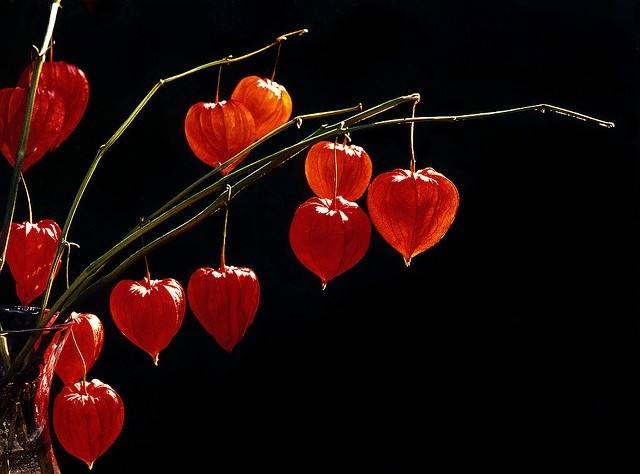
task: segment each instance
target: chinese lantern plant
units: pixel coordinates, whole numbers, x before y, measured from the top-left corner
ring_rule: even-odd
[[[185,111],[185,123],[175,124],[175,139],[185,139],[196,157],[213,168],[124,233],[122,239],[98,256],[59,292],[53,292],[53,281],[69,251],[72,226],[78,208],[97,168],[113,146],[162,87],[213,68],[232,63],[246,60],[307,32],[303,29],[283,35],[267,46],[236,57],[225,57],[159,80],[106,142],[100,146],[79,187],[62,227],[49,219],[21,223],[14,217],[19,182],[26,180],[24,174],[53,148],[64,147],[64,141],[80,121],[88,102],[89,82],[79,67],[61,61],[44,64],[61,1],[52,2],[47,33],[34,63],[23,72],[18,86],[0,89],[0,151],[13,168],[0,237],[0,271],[8,262],[20,301],[41,306],[40,315],[21,349],[10,354],[0,335],[0,389],[3,411],[11,397],[19,397],[22,371],[33,361],[42,333],[64,326],[67,336],[58,373],[65,385],[54,402],[53,424],[63,448],[90,465],[114,443],[124,422],[124,404],[114,389],[96,379],[87,382],[87,374],[102,349],[102,327],[89,315],[82,316],[80,302],[101,287],[114,284],[109,302],[113,321],[125,337],[156,359],[180,328],[188,302],[193,314],[224,350],[231,351],[241,340],[257,313],[261,290],[255,270],[227,265],[223,257],[219,268],[203,267],[194,272],[185,291],[180,283],[172,279],[154,280],[149,273],[141,280],[118,280],[121,273],[165,243],[186,232],[228,205],[235,196],[282,164],[311,148],[304,174],[317,197],[309,199],[296,210],[288,235],[294,252],[302,264],[318,276],[324,284],[354,266],[365,255],[371,236],[371,222],[357,202],[368,187],[367,206],[374,228],[408,261],[434,245],[452,225],[460,196],[452,181],[430,168],[415,171],[415,159],[409,169],[382,173],[369,184],[374,168],[391,167],[395,157],[370,157],[362,148],[345,143],[324,149],[338,137],[389,126],[427,122],[452,122],[530,111],[551,111],[607,126],[612,124],[546,104],[461,116],[403,117],[374,122],[373,117],[406,104],[417,104],[418,94],[397,97],[364,110],[359,106],[292,116],[293,99],[283,86],[258,74],[241,79],[228,100],[220,100],[218,91],[213,103],[206,97]],[[343,120],[322,126],[280,150],[267,150],[269,138],[314,119],[324,119],[340,115]],[[0,410],[0,422],[17,423]],[[293,96],[297,105],[304,97]],[[144,236],[148,243],[139,246]]]

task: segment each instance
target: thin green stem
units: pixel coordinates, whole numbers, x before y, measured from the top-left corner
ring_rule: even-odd
[[[146,277],[148,281],[151,281],[151,276],[149,264],[148,257],[149,256],[145,255],[144,260]],[[139,221],[140,223],[140,227],[144,226],[145,218],[141,217]],[[140,237],[142,247],[144,247],[145,243],[144,235]]]
[[[1,323],[0,326],[0,358],[3,366],[8,368],[11,364],[10,354],[7,340],[6,335],[2,334],[3,330]]]
[[[83,387],[85,391],[85,395],[86,393],[86,384],[87,368],[85,360],[83,355],[80,349],[74,334],[73,327],[69,328],[71,334],[74,345],[77,351],[82,363],[83,369]]]
[[[63,250],[62,242],[66,240],[80,202],[103,156],[123,134],[159,89],[164,85],[189,76],[195,73],[215,66],[242,61],[268,50],[277,45],[285,38],[300,36],[307,33],[308,29],[303,29],[284,34],[271,43],[263,47],[235,58],[230,56],[201,65],[183,72],[158,81],[150,90],[105,144],[101,145],[88,170],[84,177],[71,206],[63,227],[61,235],[61,241],[57,249],[42,301],[42,309],[38,321],[38,325],[42,325],[45,320],[45,309],[48,303],[55,274],[53,270],[61,259]],[[34,70],[35,84],[39,75],[42,64],[39,60]],[[3,246],[6,248],[6,241]],[[60,0],[56,0],[57,5]]]
[[[33,216],[32,207],[29,190],[24,177],[24,175],[21,171],[20,176],[20,180],[22,183],[24,191],[28,209],[28,218],[30,223],[34,222],[33,221]]]
[[[231,193],[232,189],[231,185],[227,185],[227,201],[225,205],[225,213],[222,242],[220,260],[220,267],[223,271],[226,265],[225,258],[226,247],[227,235],[228,222],[229,210],[229,206],[231,198]]]
[[[415,172],[416,166],[416,161],[415,152],[414,141],[415,121],[412,121],[410,125],[410,158],[411,156],[410,165],[410,169],[412,173]],[[412,113],[411,117],[415,119],[416,108],[420,100],[419,96],[415,101],[412,107]]]
[[[2,226],[0,233],[0,272],[3,268],[6,260],[6,252],[10,231],[10,227],[14,215],[17,196],[18,181],[19,181],[26,150],[38,85],[43,64],[46,58],[46,53],[50,45],[61,0],[54,0],[51,5],[47,29],[31,75],[31,80],[25,104],[25,111],[19,145],[16,154],[14,167],[9,189]]]
[[[69,284],[69,277],[70,257],[70,245],[67,245],[66,265],[65,266],[65,280],[66,288],[68,289],[70,285]]]
[[[271,77],[271,81],[274,81],[279,60],[282,46],[281,40],[278,44],[276,55],[272,72]]]
[[[216,89],[215,100],[215,104],[219,104],[219,95],[220,91],[221,79],[222,70],[223,66],[221,64],[218,69],[217,80]]]

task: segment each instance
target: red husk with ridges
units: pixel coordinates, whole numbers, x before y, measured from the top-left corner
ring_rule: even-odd
[[[255,125],[253,117],[243,104],[233,100],[214,103],[197,103],[190,107],[185,120],[185,133],[189,146],[199,159],[210,166],[215,167],[223,163],[255,141],[256,137]],[[238,161],[223,170],[221,174],[225,175],[232,171],[248,154],[244,154]]]
[[[356,145],[338,144],[328,141],[320,141],[309,149],[305,162],[305,173],[307,181],[314,194],[322,198],[332,198],[336,195],[340,196],[349,201],[354,201],[360,198],[366,190],[372,176],[372,163],[370,158],[363,148]],[[336,174],[337,176],[337,193],[336,190]]]
[[[153,280],[146,277],[140,281],[124,280],[115,285],[110,295],[110,309],[114,322],[123,335],[134,344],[150,354],[157,365],[159,353],[166,348],[178,331],[183,321],[186,306],[184,288],[174,279]]]
[[[281,85],[267,78],[261,78],[257,76],[249,76],[242,79],[236,86],[230,98],[243,104],[253,116],[256,127],[256,140],[262,137],[289,120],[292,112],[292,101],[290,96],[286,89]]]
[[[27,305],[44,292],[60,238],[61,230],[55,221],[47,219],[34,223],[27,222],[19,223],[12,223],[6,254],[7,264],[16,283],[16,292],[22,304]],[[60,262],[56,269],[56,274],[60,266]]]
[[[64,103],[58,94],[51,90],[38,89],[35,97],[29,134],[22,169],[25,172],[45,155],[56,144],[64,123],[65,112]],[[11,165],[15,165],[16,156],[24,123],[25,108],[28,92],[26,88],[17,87],[0,89],[0,151]]]
[[[85,371],[89,371],[97,359],[102,349],[104,342],[104,328],[99,318],[93,314],[72,312],[70,318],[71,325],[63,347],[59,355],[57,364],[55,369],[56,373],[62,380],[65,385],[72,384],[86,377]]]
[[[398,169],[378,175],[370,185],[367,198],[367,205],[372,222],[384,239],[405,258],[405,263],[409,265],[412,258],[433,246],[444,236],[454,220],[459,202],[459,195],[454,183],[431,167],[414,172],[404,169]]]
[[[53,427],[59,441],[63,448],[70,454],[82,460],[91,468],[96,459],[105,453],[115,441],[121,432],[124,421],[124,405],[121,398],[113,388],[94,378],[91,382],[81,382],[65,386],[55,399],[53,410]]]
[[[371,227],[369,220],[365,214],[356,203],[348,201],[339,196],[334,200],[323,198],[311,198],[297,208],[290,227],[290,242],[293,252],[302,264],[321,279],[323,287],[332,279],[343,273],[356,265],[366,253],[370,243]]]
[[[84,72],[76,66],[62,61],[46,61],[42,67],[38,87],[44,89],[54,91],[64,104],[64,121],[60,132],[52,148],[58,148],[77,127],[85,112],[89,97],[89,83]],[[28,88],[30,84],[31,75],[34,64],[30,64],[23,72],[18,81],[18,86]]]
[[[254,319],[258,308],[260,297],[260,287],[258,279],[254,271],[248,268],[223,265],[217,270],[207,267],[198,269],[192,275],[187,288],[190,307],[195,315],[202,325],[214,338],[223,349],[230,352],[242,338]]]

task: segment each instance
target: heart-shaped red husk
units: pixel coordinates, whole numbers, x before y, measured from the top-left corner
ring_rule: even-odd
[[[307,181],[312,190],[320,198],[332,198],[336,195],[341,196],[348,201],[354,201],[360,198],[366,190],[372,176],[372,163],[370,157],[361,147],[354,145],[338,144],[328,141],[321,141],[312,146],[309,150],[305,162],[305,173]],[[337,174],[337,194],[335,188],[336,176]]]
[[[44,292],[60,238],[61,230],[55,221],[47,219],[34,223],[25,222],[21,223],[12,223],[6,254],[7,264],[16,283],[16,292],[22,304],[27,305]],[[56,274],[60,266],[60,262],[56,269]]]
[[[339,196],[334,200],[323,198],[311,198],[298,207],[291,224],[289,236],[291,246],[295,255],[302,264],[321,279],[324,288],[329,281],[355,266],[367,252],[369,246],[371,233],[371,226],[368,218],[356,203],[348,201]]]
[[[64,104],[64,121],[60,132],[52,148],[58,148],[77,127],[85,112],[89,98],[89,83],[84,72],[76,66],[62,61],[47,61],[43,64],[38,86],[40,88],[54,91],[62,100]],[[18,86],[28,88],[30,84],[31,75],[33,68],[33,62],[23,72],[18,81]]]
[[[254,119],[256,128],[256,140],[262,137],[289,120],[292,112],[292,101],[290,96],[285,87],[267,78],[261,78],[257,76],[249,76],[242,79],[236,86],[230,98],[241,103],[250,111]]]
[[[69,333],[61,350],[55,370],[65,385],[72,384],[86,377],[86,373],[92,368],[102,349],[104,341],[104,328],[99,318],[95,314],[71,312],[70,320],[73,324],[68,329]]]
[[[82,460],[91,468],[96,459],[106,452],[118,437],[122,429],[124,421],[124,405],[119,395],[113,388],[94,378],[91,382],[81,382],[65,386],[55,399],[53,410],[53,427],[62,447],[70,454]]]
[[[231,352],[244,335],[246,331],[253,321],[259,304],[260,294],[260,286],[256,274],[249,268],[225,265],[217,270],[207,267],[198,269],[192,275],[187,288],[190,307],[195,315],[202,325],[214,338],[224,350]]]
[[[123,335],[134,344],[151,355],[157,366],[159,353],[166,348],[178,331],[183,321],[185,310],[185,293],[180,283],[173,279],[151,280],[146,277],[140,281],[124,280],[115,285],[110,295],[110,309],[114,322]]]
[[[372,222],[384,239],[404,257],[406,265],[410,264],[412,258],[433,246],[444,236],[454,220],[459,202],[459,195],[454,183],[431,167],[414,172],[403,169],[398,169],[378,175],[370,185],[367,198],[367,205]]]
[[[33,107],[31,124],[22,169],[25,172],[45,155],[56,144],[63,126],[65,114],[64,103],[57,93],[51,90],[38,89]],[[0,151],[13,167],[14,166],[22,131],[28,89],[17,87],[0,89]]]
[[[255,141],[256,136],[254,119],[251,114],[243,104],[233,100],[214,103],[196,103],[190,108],[185,119],[185,132],[188,143],[195,155],[209,166],[216,167],[228,160]],[[229,173],[249,154],[245,154],[237,161],[223,170],[223,176]]]

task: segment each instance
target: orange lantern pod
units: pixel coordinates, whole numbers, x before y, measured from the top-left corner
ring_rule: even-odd
[[[236,86],[232,94],[231,99],[242,103],[250,112],[254,119],[256,127],[256,139],[261,138],[289,120],[292,112],[292,101],[290,96],[285,87],[268,78],[261,78],[257,76],[249,76],[242,79]]]
[[[370,158],[363,148],[355,145],[339,144],[328,141],[321,141],[312,146],[309,150],[305,162],[305,173],[307,181],[313,192],[319,197],[332,199],[336,195],[340,196],[349,201],[354,201],[360,198],[366,190],[372,176],[372,163]]]
[[[19,223],[12,223],[6,254],[6,259],[11,273],[16,283],[16,291],[22,305],[28,305],[37,297],[45,291],[50,271],[55,257],[58,244],[60,239],[61,229],[55,221],[47,219],[34,223],[27,222]],[[56,274],[60,266],[60,261],[56,269]]]
[[[72,312],[70,318],[71,325],[63,347],[59,355],[55,371],[65,385],[70,385],[86,377],[86,373],[91,369],[101,352],[104,342],[104,328],[99,318],[93,314]]]
[[[247,329],[252,323],[258,308],[260,296],[260,287],[258,279],[254,271],[248,268],[242,267],[228,266],[223,263],[220,268],[216,270],[206,267],[197,269],[191,276],[187,289],[190,307],[197,318],[202,325],[224,350],[231,352],[244,335]]]
[[[53,427],[59,441],[63,448],[70,454],[86,463],[90,470],[95,461],[108,450],[118,437],[122,429],[124,421],[124,405],[121,398],[113,388],[94,378],[91,382],[81,381],[72,385],[65,386],[55,399],[53,410]]]
[[[182,323],[185,312],[185,293],[180,283],[173,279],[154,280],[146,277],[140,281],[124,280],[115,285],[110,296],[110,309],[114,322],[123,335],[134,344],[151,355],[156,365],[158,364],[159,353],[166,348],[178,331]]]
[[[370,185],[367,198],[367,205],[372,222],[384,239],[403,256],[406,266],[410,264],[412,258],[433,246],[444,236],[454,220],[459,203],[459,195],[454,183],[431,167],[414,172],[404,169],[398,169],[378,175]]]
[[[254,142],[256,137],[254,120],[251,114],[243,104],[234,100],[211,103],[200,102],[191,106],[185,119],[185,132],[188,143],[193,152],[200,160],[213,167],[217,167]],[[221,171],[224,176],[229,173],[249,154],[247,153],[230,166]]]
[[[45,155],[56,144],[64,123],[65,112],[64,103],[56,91],[39,89],[36,93],[33,109],[29,134],[22,169],[25,172]],[[16,156],[18,149],[24,121],[25,108],[28,90],[21,87],[0,89],[0,151],[11,165],[15,165]]]
[[[76,128],[85,113],[89,97],[89,84],[85,73],[77,67],[62,61],[46,61],[42,67],[38,88],[54,91],[64,104],[64,121],[60,132],[52,148],[58,148]],[[18,81],[18,86],[28,88],[30,84],[33,63],[23,71]]]
[[[290,227],[290,244],[295,255],[304,266],[320,278],[324,289],[330,280],[350,269],[358,263],[366,253],[369,246],[371,233],[371,226],[368,218],[356,203],[348,201],[339,196],[334,200],[323,198],[311,198],[298,207]]]

